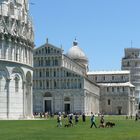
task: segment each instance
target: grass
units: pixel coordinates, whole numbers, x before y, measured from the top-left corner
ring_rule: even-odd
[[[116,123],[116,126],[113,128],[90,128],[90,119],[86,117],[86,121],[84,124],[80,119],[79,124],[73,127],[67,128],[66,129],[63,125],[61,129],[55,126],[57,125],[56,119],[40,120],[29,120],[9,121],[0,121],[0,140],[140,140],[140,121],[135,122],[133,118],[133,120],[127,120],[126,121],[124,117],[116,116],[113,117],[107,116],[105,118],[106,121],[111,121]],[[99,125],[99,120],[96,116],[96,124]]]

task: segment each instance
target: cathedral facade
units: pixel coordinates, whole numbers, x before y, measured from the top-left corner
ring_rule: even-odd
[[[32,22],[29,17],[28,12],[28,0],[0,0],[0,55],[0,119],[17,119],[31,117],[32,115],[32,92],[33,62],[33,56],[34,38],[34,34],[32,24]]]
[[[53,113],[62,112],[69,113],[73,112],[90,114],[91,112],[96,113],[100,112],[99,111],[99,110],[100,87],[95,83],[88,78],[86,74],[87,74],[88,59],[87,58],[83,52],[78,46],[78,43],[74,40],[73,45],[70,49],[67,54],[63,54],[63,50],[62,49],[48,43],[46,43],[40,47],[35,49],[34,52],[34,69],[33,86],[34,112],[48,112]]]

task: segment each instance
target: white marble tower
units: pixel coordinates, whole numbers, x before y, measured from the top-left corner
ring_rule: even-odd
[[[122,59],[122,70],[130,70],[130,79],[132,83],[135,87],[135,97],[136,99],[135,106],[137,113],[140,109],[140,49],[138,48],[126,48],[125,51],[125,55]]]

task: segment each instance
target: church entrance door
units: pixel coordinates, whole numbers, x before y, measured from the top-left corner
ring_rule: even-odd
[[[65,103],[65,113],[69,114],[70,112],[70,103]]]
[[[44,100],[44,111],[47,112],[51,113],[52,112],[51,101],[52,100]]]
[[[121,115],[122,113],[122,107],[118,107],[118,115]]]

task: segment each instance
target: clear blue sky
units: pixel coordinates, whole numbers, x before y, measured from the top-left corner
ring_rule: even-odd
[[[38,47],[46,42],[46,38],[48,37],[50,43],[60,47],[62,43],[65,54],[71,46],[74,39],[76,37],[79,43],[79,47],[83,49],[89,60],[89,70],[117,70],[121,69],[121,59],[124,55],[124,48],[131,47],[131,39],[133,42],[133,47],[140,48],[140,0],[31,0],[29,1],[35,3],[35,5],[30,5],[30,12],[33,18],[35,31],[35,43],[36,47]]]

